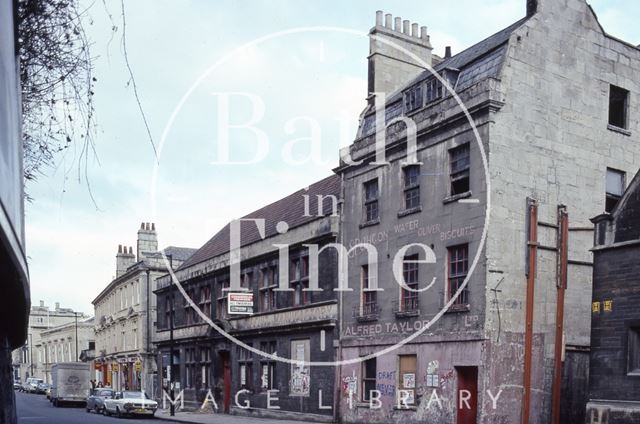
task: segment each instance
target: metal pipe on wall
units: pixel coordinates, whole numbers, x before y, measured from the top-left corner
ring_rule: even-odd
[[[537,250],[538,244],[537,237],[538,215],[538,205],[536,200],[531,198],[527,198],[527,228],[528,232],[527,249],[527,267],[526,271],[527,277],[526,306],[525,318],[524,363],[523,388],[524,389],[523,398],[522,423],[529,424],[530,408],[531,386],[532,353],[533,345],[533,329],[534,307],[535,281],[537,258]]]
[[[557,242],[558,248],[556,281],[557,289],[556,318],[556,326],[554,348],[554,368],[552,398],[552,424],[560,424],[560,407],[562,376],[563,360],[564,306],[565,292],[567,287],[568,273],[568,237],[569,231],[567,207],[559,204],[558,209],[558,223]]]

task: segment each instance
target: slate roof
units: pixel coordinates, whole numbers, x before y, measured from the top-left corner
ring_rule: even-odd
[[[179,261],[185,261],[199,249],[171,246],[169,246],[161,251],[167,256],[171,255],[174,260]],[[162,252],[156,252],[150,255],[145,255],[146,257],[155,258],[162,258]]]
[[[453,88],[457,91],[461,91],[485,79],[498,76],[504,59],[508,40],[512,33],[527,21],[530,17],[525,17],[496,33],[453,56],[444,60],[433,67],[434,71],[438,72],[447,69],[453,69],[459,71],[457,82]],[[430,70],[425,70],[399,90],[389,96],[386,103],[385,118],[387,122],[403,114],[403,105],[401,101],[404,91],[412,86],[434,77]],[[375,116],[373,112],[373,107],[370,106],[361,122],[358,134],[362,137],[370,135],[375,131]]]
[[[291,229],[321,218],[317,214],[318,203],[317,195],[327,196],[332,195],[340,200],[340,176],[332,175],[309,186],[307,190],[301,189],[290,195],[246,215],[242,218],[265,219],[265,238],[277,235],[276,224],[280,221],[285,221]],[[229,224],[227,224],[178,268],[183,269],[223,254],[229,252]],[[262,239],[255,224],[251,222],[241,222],[241,238],[240,245],[245,246],[258,241]],[[333,202],[327,199],[323,203],[322,216],[331,215]],[[308,195],[310,216],[304,216],[304,194]]]

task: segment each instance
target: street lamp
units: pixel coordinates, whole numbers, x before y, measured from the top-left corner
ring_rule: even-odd
[[[73,362],[77,362],[79,360],[78,351],[78,313],[76,312],[74,312],[75,320],[75,361]]]

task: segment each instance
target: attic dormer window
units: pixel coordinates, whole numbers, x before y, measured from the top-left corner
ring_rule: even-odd
[[[418,84],[418,86],[413,87],[404,93],[405,112],[410,112],[419,108],[422,107],[423,103],[422,86]]]
[[[427,81],[426,86],[426,104],[430,103],[442,97],[442,84],[439,79],[434,77]]]

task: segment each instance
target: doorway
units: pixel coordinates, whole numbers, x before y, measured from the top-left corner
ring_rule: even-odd
[[[229,353],[230,352],[224,351],[219,353],[222,366],[223,370],[223,381],[224,385],[223,396],[223,412],[228,414],[230,412],[231,392],[231,367]]]
[[[456,405],[457,411],[457,424],[476,424],[477,420],[477,413],[478,367],[474,366],[463,366],[459,367],[455,367],[457,374],[457,401]]]

